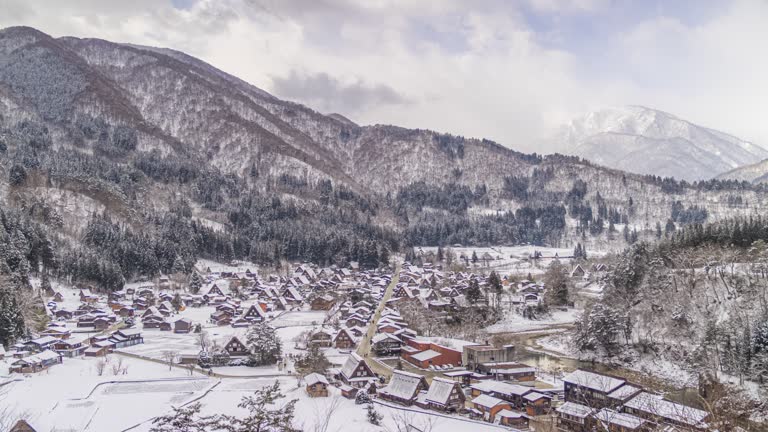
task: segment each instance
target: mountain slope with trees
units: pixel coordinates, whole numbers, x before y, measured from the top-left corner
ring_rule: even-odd
[[[360,126],[337,115],[325,116],[304,106],[279,99],[200,60],[172,50],[69,37],[53,38],[30,27],[0,29],[0,192],[4,271],[20,286],[27,285],[30,275],[44,274],[105,290],[119,289],[125,281],[162,274],[187,274],[200,256],[221,261],[244,259],[275,266],[286,260],[344,264],[353,260],[368,268],[380,265],[405,245],[534,243],[574,247],[577,241],[589,248],[657,237],[694,220],[712,220],[764,211],[767,197],[763,187],[731,181],[690,183],[611,170],[574,157],[527,155],[488,140],[382,125]]]

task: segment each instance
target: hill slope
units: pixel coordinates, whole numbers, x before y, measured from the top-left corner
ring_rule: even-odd
[[[740,167],[721,174],[716,177],[719,179],[727,180],[744,181],[756,184],[764,183],[768,182],[768,159],[756,163]]]
[[[12,270],[36,272],[47,267],[58,276],[96,283],[105,289],[121,285],[119,280],[187,270],[200,255],[220,260],[243,258],[274,265],[285,259],[328,263],[356,260],[372,267],[407,244],[477,244],[544,243],[572,247],[579,241],[593,248],[657,235],[660,227],[690,222],[764,211],[767,199],[762,189],[726,182],[691,185],[602,167],[573,157],[525,155],[490,141],[385,125],[360,126],[339,115],[324,115],[304,106],[279,99],[200,60],[173,50],[66,37],[56,39],[34,29],[19,27],[0,30],[0,194],[5,232],[0,238],[20,238],[13,248],[30,261],[22,267],[14,257]]]

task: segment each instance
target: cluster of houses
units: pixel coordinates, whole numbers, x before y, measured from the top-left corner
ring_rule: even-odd
[[[291,310],[299,310],[307,306],[312,310],[322,310],[329,311],[339,308],[339,298],[343,295],[354,295],[356,291],[363,295],[369,295],[374,288],[380,294],[388,284],[391,276],[375,271],[354,271],[349,269],[332,267],[319,269],[313,265],[300,265],[295,268],[292,277],[272,275],[265,279],[260,278],[257,274],[247,272],[240,274],[209,274],[208,279],[223,278],[211,283],[197,295],[192,296],[192,306],[209,305],[216,306],[216,311],[210,315],[210,321],[217,325],[230,325],[234,327],[246,327],[252,322],[266,319],[269,313]],[[349,320],[358,319],[360,324],[364,324],[367,318],[350,314]],[[241,307],[241,300],[253,301],[253,305],[246,309]],[[237,283],[238,287],[232,290],[232,283]],[[224,293],[226,285],[229,291]],[[368,303],[369,308],[374,306]]]
[[[32,373],[42,371],[54,365],[62,363],[64,358],[71,358],[79,356],[103,356],[115,349],[143,343],[143,338],[140,331],[136,329],[122,329],[93,335],[72,333],[60,324],[52,323],[39,337],[19,342],[10,347],[9,351],[0,350],[0,360],[7,356],[10,360],[9,371],[13,373]]]
[[[511,361],[512,347],[493,348],[487,345],[467,345],[458,353],[459,357],[454,361],[459,365],[462,361],[475,366],[475,370],[464,369],[441,372],[434,371],[430,380],[420,372],[394,369],[388,383],[374,372],[366,360],[355,352],[349,354],[341,368],[332,370],[330,377],[312,373],[304,378],[307,393],[313,397],[327,396],[329,385],[336,385],[344,397],[353,398],[360,392],[365,392],[387,402],[450,413],[461,413],[473,418],[517,428],[527,427],[529,418],[546,414],[551,411],[553,395],[557,390],[539,390],[532,387],[535,376],[531,368]],[[491,372],[500,368],[516,372],[509,374],[507,380],[516,383],[498,381]]]
[[[128,328],[119,329],[117,325],[122,317],[134,315],[116,307],[112,295],[106,305],[103,298],[84,288],[70,294],[71,298],[67,298],[62,291],[51,290],[45,294],[52,297],[47,305],[50,321],[46,328],[36,333],[35,337],[17,342],[6,350],[0,345],[0,359],[6,358],[9,363],[9,371],[13,373],[33,373],[42,371],[54,365],[63,363],[64,359],[82,356],[103,356],[116,349],[145,342],[140,330]]]
[[[599,430],[614,432],[626,432],[660,430],[696,431],[706,429],[709,412],[667,400],[623,379],[583,370],[576,370],[563,378],[564,388],[534,388],[535,374],[531,368],[509,361],[510,349],[506,347],[495,348],[487,345],[468,345],[463,348],[463,357],[474,369],[454,370],[428,378],[420,373],[395,369],[386,385],[383,378],[375,374],[364,358],[354,352],[350,354],[341,368],[332,371],[331,378],[314,373],[304,378],[307,393],[313,397],[327,397],[329,386],[336,385],[344,397],[353,398],[361,391],[387,402],[443,412],[464,414],[472,418],[517,429],[527,429],[530,421],[541,416],[556,416],[558,430],[566,432],[585,432]],[[492,371],[498,370],[500,365],[503,370],[515,371],[509,375],[498,375]]]
[[[710,416],[709,412],[665,399],[663,396],[646,391],[641,386],[630,383],[623,379],[584,370],[577,370],[564,377],[564,403],[556,409],[558,416],[558,429],[563,431],[584,432],[593,430],[599,426],[612,432],[626,432],[660,430],[705,430]]]
[[[507,294],[495,299],[496,294],[489,289],[488,281],[486,276],[470,272],[443,272],[440,264],[435,265],[427,263],[422,266],[417,266],[406,263],[400,274],[399,282],[395,289],[389,304],[394,307],[409,302],[413,302],[425,308],[439,313],[455,311],[468,307],[467,293],[472,283],[476,283],[482,294],[475,304],[480,306],[490,300],[497,301],[500,306],[506,309],[521,308],[542,304],[546,288],[544,284],[526,280],[521,281],[515,284],[505,276],[501,280]]]

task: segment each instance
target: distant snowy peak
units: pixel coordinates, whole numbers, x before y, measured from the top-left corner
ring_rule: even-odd
[[[757,145],[725,133],[697,125],[665,112],[641,106],[626,106],[595,111],[573,120],[558,131],[548,146],[557,152],[576,155],[610,167],[639,173],[675,177],[691,181],[711,178],[723,172],[768,158],[768,150]]]
[[[728,171],[716,177],[719,179],[726,179],[740,181],[746,181],[755,184],[764,183],[768,183],[768,159],[756,163],[744,166]]]

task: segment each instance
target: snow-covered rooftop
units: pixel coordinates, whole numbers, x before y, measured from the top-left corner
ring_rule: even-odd
[[[426,398],[427,401],[431,401],[442,404],[446,404],[450,396],[452,389],[454,388],[455,382],[444,378],[435,377],[432,381],[431,385],[427,393]]]
[[[347,378],[352,378],[353,374],[359,363],[364,360],[356,353],[352,352],[347,359],[343,366],[341,370],[341,374]]]
[[[619,387],[625,384],[626,380],[619,379],[604,375],[582,370],[576,370],[563,378],[564,382],[569,383],[599,391],[606,393],[610,393]]]
[[[556,409],[557,412],[563,414],[581,418],[584,418],[590,415],[594,412],[594,409],[587,406],[582,405],[571,402],[566,402]]]
[[[424,378],[423,376],[399,370],[395,370],[389,384],[383,389],[380,391],[382,392],[401,399],[410,399],[416,396],[418,387]]]
[[[328,382],[328,381],[326,377],[320,374],[316,373],[311,373],[304,377],[304,379],[307,385],[313,385],[319,383],[326,384],[327,386]]]
[[[416,360],[419,361],[426,361],[440,356],[441,354],[438,352],[429,349],[413,355],[411,357]]]
[[[503,404],[508,403],[500,399],[487,395],[483,394],[483,395],[478,396],[472,400],[473,404],[488,408],[491,408],[499,404]]]
[[[490,380],[487,380],[471,385],[472,388],[484,393],[488,393],[493,392],[503,394],[516,395],[521,396],[532,391],[530,387]]]
[[[642,392],[628,401],[625,405],[626,407],[649,413],[654,415],[694,426],[699,425],[704,422],[709,414],[705,411],[684,405],[665,400],[661,396],[646,392]]]
[[[604,408],[595,414],[595,418],[603,422],[620,426],[631,429],[638,429],[645,421],[645,420],[626,413],[620,413],[610,409]]]
[[[623,400],[633,395],[641,390],[640,388],[628,384],[620,387],[609,394],[608,396],[614,399]]]

